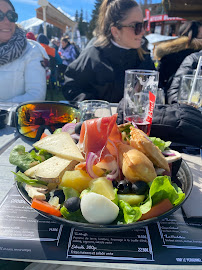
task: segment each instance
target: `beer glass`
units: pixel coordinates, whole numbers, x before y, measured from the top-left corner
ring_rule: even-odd
[[[158,87],[159,73],[153,70],[126,70],[125,73],[124,97],[124,113],[123,111],[124,118],[124,122],[133,122],[136,126],[142,130],[148,135],[149,135],[151,127],[153,111],[155,105],[155,101]]]

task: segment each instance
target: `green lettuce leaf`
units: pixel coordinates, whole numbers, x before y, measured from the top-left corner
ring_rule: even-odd
[[[80,209],[74,212],[69,213],[67,209],[64,205],[60,210],[61,213],[64,218],[68,220],[79,222],[87,223],[87,222],[82,215],[81,211]]]
[[[185,197],[185,193],[182,192],[181,188],[176,185],[175,183],[171,183],[171,181],[170,177],[166,176],[159,176],[154,179],[150,184],[150,188],[148,196],[146,200],[139,206],[133,207],[131,206],[127,203],[122,200],[119,201],[120,215],[119,213],[118,219],[118,223],[130,223],[135,222],[140,219],[141,216],[149,211],[152,207],[153,206],[167,198],[169,199],[171,203],[175,206],[179,204],[183,201]]]
[[[169,176],[159,176],[154,179],[150,188],[149,194],[152,200],[152,205],[154,205],[167,198],[168,198],[173,205],[177,205],[182,201],[184,200],[185,196],[185,195],[179,187],[178,186],[176,190],[176,184],[174,187],[171,183],[171,180]]]
[[[163,151],[168,148],[169,148],[169,147],[171,143],[171,141],[165,141],[159,138],[153,137],[149,137],[150,140],[162,151]]]
[[[25,147],[22,145],[18,145],[14,147],[10,154],[9,158],[9,162],[12,164],[17,166],[24,171],[30,168],[32,164],[32,163],[36,163],[36,159],[33,157],[33,153],[25,152]]]
[[[169,176],[159,176],[155,178],[151,184],[149,192],[149,195],[147,199],[140,207],[141,211],[143,214],[148,212],[151,208],[153,206],[165,199],[168,198],[173,205],[175,206],[179,204],[183,201],[185,197],[185,193],[183,193],[181,189],[175,183],[171,183],[171,180]]]
[[[38,184],[43,185],[47,185],[47,183],[43,181],[35,179],[32,179],[30,178],[20,171],[16,172],[18,173],[13,172],[14,175],[16,176],[15,179],[17,182],[21,182],[25,183],[29,185],[33,185]]]
[[[69,187],[63,187],[62,190],[63,188],[63,192],[65,196],[65,200],[66,200],[73,197],[79,197],[80,195],[78,191],[73,188]]]
[[[22,171],[25,171],[33,166],[38,164],[51,157],[53,155],[44,150],[40,150],[37,154],[34,149],[30,152],[26,152],[25,149],[26,148],[22,145],[16,145],[12,150],[9,157],[9,162],[14,165],[18,166]]]
[[[131,206],[126,202],[122,200],[119,200],[119,207],[123,214],[123,219],[124,217],[123,223],[129,224],[127,223],[133,223],[140,219],[142,215],[141,210],[140,212],[140,207],[133,207]]]

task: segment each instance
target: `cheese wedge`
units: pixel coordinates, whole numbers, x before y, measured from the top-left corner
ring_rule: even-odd
[[[70,170],[69,171],[73,170],[75,166],[78,162],[61,158],[56,156],[53,156],[45,161],[25,171],[24,173],[29,177],[44,181],[48,183],[59,183],[61,179],[62,176],[66,170]]]
[[[83,156],[75,143],[68,132],[61,132],[61,133],[55,134],[50,135],[40,140],[33,144],[34,147],[39,149],[43,149],[54,155],[71,160],[82,161],[84,160]]]

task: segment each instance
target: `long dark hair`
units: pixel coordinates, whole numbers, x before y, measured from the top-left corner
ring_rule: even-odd
[[[113,26],[117,26],[121,22],[127,18],[128,13],[132,8],[137,7],[139,6],[137,2],[133,0],[103,0],[103,1],[100,7],[99,13],[98,22],[96,30],[96,33],[98,37],[97,42],[96,40],[95,45],[98,44],[104,46],[110,43],[110,40],[114,38],[113,37],[111,31],[111,27]]]
[[[3,1],[7,3],[12,7],[13,11],[15,11],[15,9],[13,5],[10,0],[0,0],[1,1]]]

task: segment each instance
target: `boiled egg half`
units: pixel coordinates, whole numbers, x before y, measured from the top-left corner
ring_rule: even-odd
[[[100,224],[109,224],[113,222],[117,217],[119,212],[119,207],[109,199],[102,195],[92,192],[90,192],[86,194],[81,198],[81,205],[80,203],[81,211],[83,216],[89,223]]]

